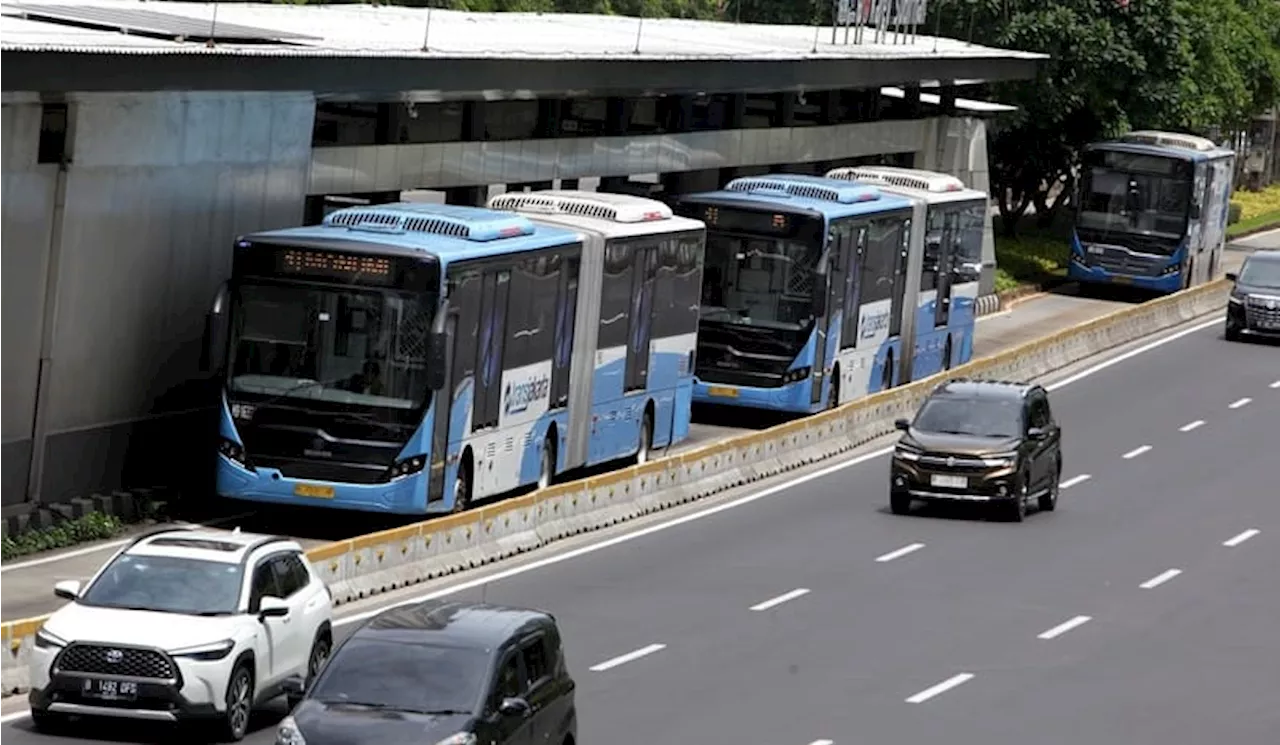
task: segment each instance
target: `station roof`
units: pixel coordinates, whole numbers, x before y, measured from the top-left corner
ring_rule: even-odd
[[[3,86],[6,91],[211,90],[310,90],[331,98],[386,98],[387,94],[416,101],[598,95],[647,95],[710,92],[762,92],[828,89],[963,80],[972,82],[1031,78],[1044,55],[973,45],[950,39],[890,34],[878,44],[869,28],[862,44],[831,43],[831,27],[787,26],[571,14],[485,13],[364,5],[307,5],[248,3],[142,2],[130,0],[4,0],[0,48],[4,53]],[[429,81],[409,91],[407,80]]]

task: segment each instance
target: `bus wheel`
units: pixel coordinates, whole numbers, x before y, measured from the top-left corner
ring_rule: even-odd
[[[636,459],[637,464],[643,464],[648,462],[651,454],[652,436],[652,414],[647,410],[643,417],[639,437],[639,441]]]
[[[952,367],[952,357],[953,351],[952,342],[952,338],[948,336],[943,352],[942,369],[949,371]]]
[[[839,405],[840,383],[840,371],[838,367],[834,367],[831,376],[831,382],[829,387],[830,393],[830,399],[828,403],[828,409],[836,409]]]
[[[890,390],[893,386],[893,367],[894,357],[891,350],[886,356],[884,366],[882,373],[882,390]]]
[[[464,459],[459,466],[455,478],[453,514],[464,512],[470,508],[471,494],[472,489],[470,459]]]
[[[541,464],[540,473],[538,481],[538,489],[546,489],[554,483],[555,475],[555,468],[556,456],[554,438],[554,431],[550,431],[547,435],[542,448]]]

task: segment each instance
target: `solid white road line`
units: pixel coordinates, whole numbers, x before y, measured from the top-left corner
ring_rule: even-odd
[[[810,590],[806,588],[799,588],[750,607],[751,611],[764,611],[787,602],[803,596],[809,594]]]
[[[906,699],[906,703],[922,703],[938,695],[969,681],[975,677],[972,673],[961,673],[943,682],[922,691]]]
[[[1168,581],[1181,574],[1183,570],[1177,569],[1170,569],[1144,582],[1139,586],[1143,589],[1152,589]]]
[[[390,608],[406,606],[445,597],[564,562],[672,528],[706,518],[792,489],[797,486],[892,453],[895,448],[891,446],[866,453],[730,501],[577,548],[466,581],[396,602],[377,606],[368,610],[334,619],[333,626],[338,628],[362,622]],[[1081,371],[1069,377],[1046,386],[1046,390],[1053,391],[1084,379],[1124,361],[1169,344],[1191,334],[1219,325],[1221,320],[1215,319],[1158,339]],[[0,723],[24,717],[30,712],[26,710],[0,717]]]
[[[1064,481],[1060,482],[1060,489],[1067,489],[1091,479],[1091,474],[1081,474]]]
[[[1277,380],[1270,384],[1268,388],[1275,389],[1280,389],[1280,380]]]
[[[1181,427],[1179,431],[1184,433],[1192,431],[1204,425],[1206,421],[1202,420],[1196,420]]]
[[[1125,459],[1131,459],[1143,454],[1151,450],[1153,446],[1147,445],[1143,445],[1121,456]]]
[[[1237,409],[1247,405],[1253,400],[1248,397],[1243,397],[1232,403],[1229,406],[1230,409]]]
[[[878,557],[874,561],[882,563],[891,561],[914,552],[924,547],[924,543],[914,543]]]
[[[29,710],[26,709],[1,716],[0,717],[0,724],[2,724],[17,720],[23,719],[29,716]]]
[[[816,740],[808,745],[834,745],[834,741],[827,739],[819,739],[821,740]]]
[[[1071,619],[1040,634],[1036,637],[1043,640],[1050,640],[1055,638],[1092,620],[1092,617],[1085,615],[1079,615]]]
[[[629,653],[619,656],[598,664],[588,669],[595,672],[601,672],[633,661],[644,657],[665,649],[667,645],[661,644],[652,644]]]
[[[1258,535],[1262,531],[1255,529],[1248,529],[1221,544],[1227,547],[1235,547]]]

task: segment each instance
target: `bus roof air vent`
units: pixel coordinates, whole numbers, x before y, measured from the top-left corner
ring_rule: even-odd
[[[478,242],[486,242],[498,239],[531,235],[535,232],[535,226],[527,219],[518,215],[483,208],[423,203],[396,203],[367,207],[354,207],[335,211],[325,218],[323,224],[370,232],[425,233]]]
[[[1215,143],[1208,139],[1188,134],[1168,132],[1153,130],[1140,130],[1127,133],[1119,138],[1121,142],[1177,148],[1205,152],[1217,149]]]
[[[672,219],[673,213],[668,205],[656,200],[632,195],[581,191],[577,190],[545,190],[530,192],[510,192],[491,198],[488,203],[489,209],[527,214],[558,215],[570,215],[593,218],[622,223],[636,223]]]
[[[833,180],[807,176],[784,174],[775,174],[761,177],[745,177],[734,179],[725,186],[725,190],[744,193],[761,192],[772,192],[816,200],[848,204],[878,200],[881,192],[876,188],[866,184],[842,183]]]
[[[826,174],[827,178],[850,181],[858,181],[873,184],[879,184],[920,191],[936,193],[961,191],[966,188],[961,180],[949,174],[917,169],[900,168],[888,166],[856,166],[833,169]]]

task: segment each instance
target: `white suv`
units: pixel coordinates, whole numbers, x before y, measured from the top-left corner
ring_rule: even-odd
[[[77,581],[57,582],[54,594],[72,601],[55,612],[37,633],[30,663],[30,707],[35,726],[45,728],[62,715],[105,716],[167,721],[204,717],[220,722],[225,736],[235,741],[244,738],[253,706],[284,694],[297,701],[324,662],[332,646],[330,592],[312,572],[299,544],[284,538],[229,531],[177,529],[142,536],[112,557],[82,589]]]

